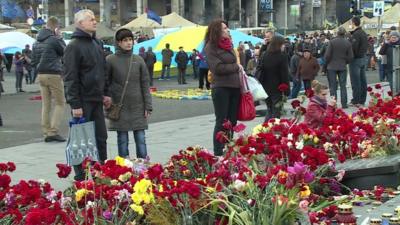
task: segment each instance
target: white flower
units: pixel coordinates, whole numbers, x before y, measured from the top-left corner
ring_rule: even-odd
[[[255,153],[256,151],[257,150],[253,147],[251,147],[250,146],[249,151]]]
[[[323,146],[325,150],[326,151],[330,150],[332,148],[333,144],[329,142],[327,142],[323,144]]]
[[[290,140],[293,140],[293,133],[289,133],[287,137],[289,141]]]
[[[238,191],[240,191],[238,192],[244,191],[246,184],[246,183],[238,179],[233,183],[233,188]]]
[[[287,145],[290,149],[293,145],[293,144],[290,140],[287,144]]]
[[[43,179],[39,179],[38,182],[40,185],[43,185],[47,182]]]
[[[55,199],[57,195],[55,191],[54,190],[52,191],[46,195],[46,198],[47,200],[52,202],[53,204],[55,201]]]
[[[61,200],[61,208],[65,208],[70,207],[69,204],[72,200],[72,198],[70,197],[62,197]]]
[[[296,145],[296,149],[301,150],[303,149],[304,145],[304,144],[303,140],[299,141],[294,144]]]
[[[280,124],[280,119],[276,118],[275,119],[275,123],[273,124],[278,125]]]
[[[94,208],[96,205],[96,203],[91,201],[88,201],[86,204],[86,209]]]
[[[124,162],[125,166],[129,168],[133,168],[134,165],[132,161],[128,159],[125,159]]]

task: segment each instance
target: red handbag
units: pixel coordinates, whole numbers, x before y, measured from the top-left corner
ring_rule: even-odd
[[[249,121],[253,120],[256,116],[256,112],[253,97],[249,89],[246,77],[247,75],[242,70],[238,73],[241,77],[241,92],[239,105],[237,115],[237,119],[240,121]]]

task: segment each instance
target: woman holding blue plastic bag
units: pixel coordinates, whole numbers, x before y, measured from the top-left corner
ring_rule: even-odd
[[[116,47],[116,53],[111,55],[107,56],[106,60],[107,64],[107,75],[113,104],[120,104],[121,110],[118,118],[110,119],[109,126],[109,130],[117,131],[118,153],[120,157],[129,157],[128,142],[129,144],[129,131],[133,131],[136,147],[136,154],[137,158],[147,158],[147,148],[145,140],[145,131],[148,127],[147,120],[152,110],[152,103],[149,89],[150,79],[147,67],[144,61],[140,56],[132,54],[133,40],[133,33],[127,29],[120,29],[115,33]]]

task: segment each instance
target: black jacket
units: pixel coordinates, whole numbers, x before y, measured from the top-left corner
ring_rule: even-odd
[[[354,58],[361,58],[365,57],[367,52],[368,46],[368,38],[366,33],[359,27],[350,33],[352,34],[351,39],[352,46]]]
[[[48,29],[42,29],[39,33],[37,37],[37,41],[33,44],[32,59],[31,63],[38,73],[47,74],[56,74],[61,75],[63,71],[62,60],[64,50],[66,46],[64,41],[60,38],[56,37],[54,32]]]
[[[70,103],[72,109],[82,108],[82,102],[100,102],[103,100],[103,96],[109,96],[105,73],[106,65],[101,42],[93,36],[93,37],[87,33],[77,28],[72,36],[72,40],[65,49],[64,56],[64,72],[65,92],[67,103]]]
[[[189,58],[186,52],[178,52],[175,57],[175,62],[177,63],[177,67],[181,69],[186,69],[187,65],[189,61]]]
[[[260,62],[262,70],[260,77],[260,82],[269,96],[273,95],[277,95],[281,94],[277,87],[281,84],[285,82],[289,86],[289,75],[288,62],[288,58],[286,54],[280,52],[274,53],[265,52],[264,56]],[[288,95],[289,91],[284,94]]]

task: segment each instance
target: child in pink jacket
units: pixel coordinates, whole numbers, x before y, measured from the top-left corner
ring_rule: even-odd
[[[317,128],[322,126],[325,118],[328,117],[333,116],[336,106],[336,101],[334,97],[330,97],[333,99],[328,103],[327,99],[329,94],[328,87],[325,85],[320,83],[315,79],[312,83],[312,87],[314,92],[314,96],[310,98],[310,101],[308,105],[306,110],[304,122],[311,128]]]

